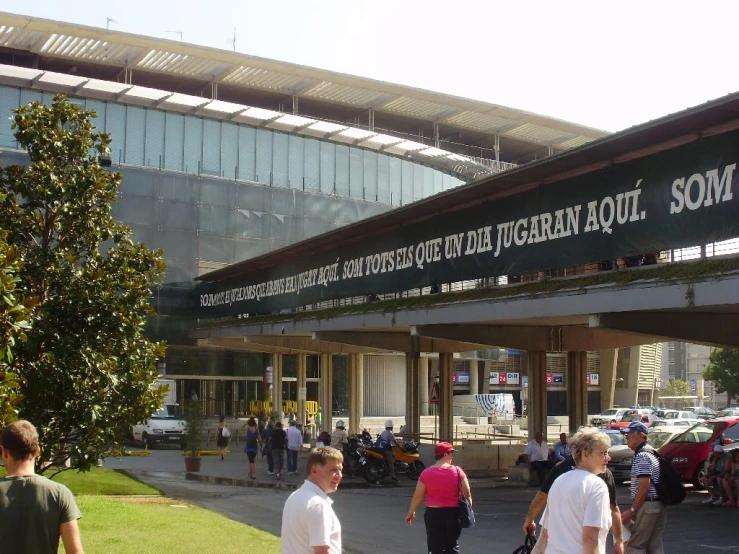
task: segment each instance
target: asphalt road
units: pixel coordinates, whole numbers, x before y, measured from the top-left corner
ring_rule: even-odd
[[[342,524],[342,534],[345,551],[352,554],[408,554],[425,552],[425,532],[421,517],[413,526],[406,525],[404,519],[413,491],[413,483],[404,478],[399,487],[373,487],[340,491],[333,495],[335,509]],[[126,467],[140,478],[173,497],[183,499],[231,518],[279,535],[283,502],[292,491],[266,488],[247,488],[235,486],[210,485],[184,480],[184,474],[171,470],[180,469],[182,462],[180,454],[158,451],[147,460],[133,460],[109,463],[105,466]],[[500,481],[474,480],[472,484],[477,524],[473,529],[462,530],[461,547],[462,552],[503,554],[510,553],[522,543],[521,527],[526,510],[536,490],[501,486]],[[670,508],[664,538],[665,552],[672,554],[739,552],[739,534],[736,527],[739,516],[739,508],[730,508],[701,506],[699,502],[705,498],[703,494],[690,492],[682,505]],[[619,502],[628,507],[628,487],[618,487]],[[227,474],[222,465],[207,459],[209,466]]]

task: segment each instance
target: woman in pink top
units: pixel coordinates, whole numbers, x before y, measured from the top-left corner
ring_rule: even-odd
[[[449,442],[440,442],[435,447],[435,465],[424,470],[420,475],[405,522],[411,525],[415,519],[415,512],[425,497],[426,501],[426,509],[424,516],[429,554],[450,554],[459,552],[458,540],[461,533],[461,527],[458,520],[458,503],[461,492],[472,505],[471,492],[466,475],[459,467],[452,465],[453,453],[456,451]]]

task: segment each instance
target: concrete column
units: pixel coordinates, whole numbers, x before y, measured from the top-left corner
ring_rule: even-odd
[[[333,417],[332,399],[333,369],[333,356],[330,354],[320,354],[320,373],[321,377],[320,386],[320,396],[319,400],[322,414],[322,428],[316,431],[328,430],[330,433],[333,429],[332,417]]]
[[[406,398],[405,413],[406,431],[409,433],[420,433],[420,408],[419,403],[420,373],[419,369],[420,361],[420,354],[417,352],[409,352],[405,354],[406,366]]]
[[[481,373],[479,376],[479,381],[480,385],[478,394],[486,394],[490,393],[490,376],[492,361],[481,361],[477,364],[479,365],[479,370]]]
[[[420,395],[419,399],[420,415],[428,416],[429,414],[429,360],[428,356],[420,356],[419,363],[419,391]]]
[[[535,431],[542,431],[546,438],[547,430],[547,394],[546,371],[546,351],[528,351],[526,355],[528,367],[529,393],[528,418],[528,430],[529,440],[534,439]]]
[[[349,354],[349,412],[350,428],[351,432],[359,432],[360,428],[360,422],[363,412],[363,360],[364,358],[362,354]]]
[[[281,411],[282,397],[282,385],[283,363],[283,358],[282,354],[276,353],[271,355],[273,371],[273,386],[272,397],[273,411],[279,414]]]
[[[617,349],[606,350],[600,351],[600,373],[599,377],[600,387],[601,411],[608,409],[614,405],[614,396],[617,371],[616,372],[619,350]]]
[[[575,432],[582,426],[587,424],[587,351],[574,351],[567,353],[567,404],[569,420],[569,428],[571,433]]]
[[[453,368],[453,353],[439,353],[439,360],[439,439],[443,441],[453,441],[453,380],[452,376]]]
[[[470,388],[469,392],[473,395],[478,394],[479,388],[479,379],[478,362],[476,359],[468,360],[469,371],[470,375]]]
[[[299,353],[297,356],[297,385],[298,389],[297,402],[297,422],[303,425],[306,425],[306,401],[304,396],[301,400],[300,389],[307,386],[306,376],[307,354],[303,353]]]

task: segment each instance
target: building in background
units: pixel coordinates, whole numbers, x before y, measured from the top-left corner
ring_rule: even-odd
[[[0,163],[25,163],[27,156],[17,149],[8,117],[16,106],[34,101],[50,103],[55,93],[63,92],[79,105],[97,112],[96,127],[111,134],[113,168],[124,176],[114,215],[132,228],[135,238],[151,248],[162,248],[168,271],[153,300],[157,313],[147,331],[150,337],[170,344],[161,371],[177,382],[177,400],[198,396],[208,414],[246,414],[252,401],[269,398],[269,386],[281,386],[285,400],[298,398],[295,356],[285,355],[281,383],[272,383],[268,357],[262,352],[199,347],[188,335],[196,322],[190,294],[199,275],[294,243],[495,173],[605,137],[603,132],[560,120],[484,102],[179,42],[41,19],[0,13]],[[404,358],[396,356],[367,356],[365,360],[365,402],[367,414],[404,414]],[[334,357],[334,407],[345,416],[349,396],[346,357]],[[317,400],[321,372],[316,355],[307,357],[307,400]],[[565,389],[552,369],[553,394]],[[459,382],[458,387],[469,391],[470,383]]]
[[[663,365],[663,379],[669,380],[674,379],[680,379],[688,382],[691,387],[691,395],[696,397],[696,405],[702,405],[717,411],[727,405],[727,397],[726,393],[717,394],[715,382],[703,380],[703,372],[710,363],[710,355],[713,347],[681,342],[666,342],[665,347],[667,355]]]
[[[663,351],[664,347],[663,343],[650,344],[619,349],[618,354],[614,400],[614,405],[628,407],[637,405],[644,406],[653,406],[660,390],[662,383]]]

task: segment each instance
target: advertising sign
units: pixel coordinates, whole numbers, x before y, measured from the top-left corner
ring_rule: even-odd
[[[552,384],[556,386],[560,386],[564,385],[564,374],[562,373],[552,373]],[[550,384],[548,380],[546,384]]]
[[[697,380],[695,379],[690,379],[690,395],[693,396],[697,396]]]
[[[595,386],[599,386],[599,374],[597,373],[589,373],[587,376],[587,384],[590,385]]]
[[[739,131],[732,131],[607,167],[504,197],[495,197],[437,218],[427,218],[404,225],[402,234],[393,229],[370,236],[358,236],[352,241],[314,255],[295,258],[286,256],[283,263],[220,282],[200,284],[197,291],[198,316],[205,318],[268,313],[332,299],[394,292],[445,283],[584,264],[590,262],[715,242],[739,236]],[[455,196],[451,191],[448,202],[454,202]]]
[[[461,371],[457,371],[453,372],[453,384],[458,385],[469,385],[470,381],[470,372],[465,370]]]
[[[553,383],[553,374],[551,373],[546,373],[546,384],[548,385],[552,385]]]
[[[507,373],[507,383],[510,385],[519,385],[519,373]]]

